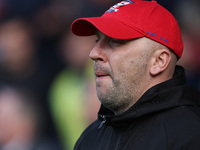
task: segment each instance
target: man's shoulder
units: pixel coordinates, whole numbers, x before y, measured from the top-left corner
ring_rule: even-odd
[[[159,146],[160,144],[163,145],[162,149],[166,148],[167,149],[174,150],[183,148],[190,149],[190,147],[197,147],[193,150],[200,149],[200,141],[199,143],[200,137],[200,109],[199,107],[189,106],[180,106],[172,108],[165,110],[163,110],[153,114],[149,114],[149,115],[139,120],[138,126],[136,131],[134,125],[133,128],[134,134],[137,133],[139,138],[141,135],[141,138],[137,140],[143,141],[138,143],[142,147],[146,147],[140,143],[146,143],[146,145],[152,146],[152,143],[154,143],[153,146]],[[141,120],[143,121],[141,124]]]
[[[160,113],[156,119],[159,124],[161,124],[166,133],[167,138],[168,136],[168,141],[174,141],[178,139],[178,141],[184,141],[186,142],[192,140],[190,139],[199,138],[200,141],[200,108],[195,106],[178,106],[180,107],[176,107],[165,112]]]
[[[98,128],[101,122],[97,119],[96,121],[95,121],[87,127],[81,135],[77,142],[76,143],[75,148],[73,149],[78,149],[76,148],[82,144],[80,143],[84,143],[84,145],[88,145],[92,144],[89,142],[93,141],[93,140],[97,134],[98,130]]]

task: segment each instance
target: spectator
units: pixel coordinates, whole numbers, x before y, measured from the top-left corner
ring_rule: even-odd
[[[44,110],[47,120],[47,127],[42,131],[50,136],[54,136],[56,134],[53,125],[49,111],[48,104],[46,99],[46,95],[49,85],[51,81],[54,76],[55,71],[53,65],[51,67],[46,67],[44,63],[41,63],[41,61],[37,54],[36,46],[31,26],[27,22],[25,19],[14,18],[0,23],[0,51],[1,55],[0,62],[0,81],[10,85],[19,86],[30,90],[38,96],[37,102],[41,105]],[[49,64],[50,65],[51,61]]]
[[[58,150],[60,149],[56,143],[49,138],[44,137],[42,133],[44,117],[42,111],[41,107],[36,103],[36,97],[26,90],[17,89],[13,87],[7,87],[3,86],[0,90],[0,145],[0,149],[3,150]]]

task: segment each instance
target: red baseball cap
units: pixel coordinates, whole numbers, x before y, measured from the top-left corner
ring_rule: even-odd
[[[80,36],[86,36],[95,35],[96,28],[106,35],[112,38],[121,39],[131,39],[143,37],[146,37],[158,42],[168,47],[180,58],[182,54],[183,50],[183,44],[181,36],[181,32],[178,24],[175,18],[170,12],[160,5],[155,1],[130,0],[125,0],[113,6],[102,15],[103,16],[98,17],[80,18],[76,20],[72,24],[71,29],[74,34]]]

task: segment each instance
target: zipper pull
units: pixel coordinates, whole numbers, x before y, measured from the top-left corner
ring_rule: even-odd
[[[101,116],[103,120],[101,122],[98,128],[98,129],[102,128],[102,127],[106,121],[106,117],[104,116],[105,115]]]

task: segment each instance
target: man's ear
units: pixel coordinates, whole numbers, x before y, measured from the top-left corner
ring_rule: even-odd
[[[167,49],[158,49],[160,50],[156,50],[151,60],[151,64],[149,72],[152,76],[155,76],[163,72],[164,71],[165,71],[169,64],[171,60],[171,52]]]

